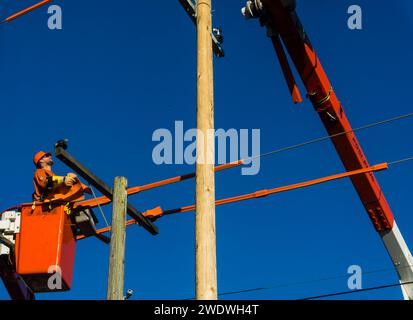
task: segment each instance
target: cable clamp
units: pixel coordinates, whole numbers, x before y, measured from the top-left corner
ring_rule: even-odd
[[[307,95],[312,102],[318,113],[319,112],[323,111],[327,108],[320,108],[320,107],[331,99],[331,96],[333,89],[332,85],[327,95],[323,98],[317,101],[313,101],[313,99],[312,99],[316,94],[316,92],[312,93],[308,93],[308,95]]]

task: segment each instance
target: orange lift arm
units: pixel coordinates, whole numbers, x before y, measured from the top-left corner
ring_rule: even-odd
[[[368,162],[358,141],[346,116],[342,105],[337,97],[320,61],[305,32],[295,11],[295,1],[287,0],[249,0],[243,12],[246,18],[259,18],[262,24],[267,26],[273,43],[277,51],[277,55],[282,57],[283,46],[279,40],[283,42],[308,93],[307,95],[324,125],[329,135],[333,135],[344,132],[349,134],[332,137],[332,141],[347,171],[355,170],[368,167]],[[353,176],[351,180],[367,212],[377,231],[391,230],[394,220],[392,212],[373,173],[369,173]],[[299,99],[296,92],[295,82],[291,76],[286,77],[292,92],[295,103]],[[288,70],[286,58],[281,58],[282,68]]]
[[[8,17],[1,21],[2,22],[9,22],[13,20],[38,8],[52,1],[53,0],[43,0],[31,6],[16,13]]]
[[[379,164],[365,168],[333,175],[303,182],[276,188],[260,190],[252,193],[231,197],[218,200],[215,202],[216,206],[258,198],[264,197],[270,195],[296,189],[308,187],[327,182],[347,177],[351,177],[375,171],[388,170],[388,163],[381,163]],[[143,212],[143,215],[153,221],[163,216],[168,215],[193,211],[196,209],[195,205],[190,205],[182,207],[163,211],[160,207]],[[111,226],[97,230],[97,234],[105,233],[111,231]],[[126,227],[137,223],[135,220],[131,219],[126,222]],[[78,240],[86,238],[85,236],[81,235],[77,237]]]
[[[171,184],[183,181],[190,179],[195,178],[195,172],[188,174],[177,176],[163,180],[150,183],[145,185],[128,188],[127,193],[129,195],[133,195],[138,193],[144,191]],[[95,207],[99,205],[105,205],[113,201],[107,197],[103,196],[95,199],[90,199],[83,201],[78,202],[74,204],[74,208],[82,206],[85,207]],[[215,167],[216,172],[232,168],[243,164],[245,160],[239,160],[221,165]]]

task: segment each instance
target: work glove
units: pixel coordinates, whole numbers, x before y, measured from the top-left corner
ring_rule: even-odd
[[[67,176],[76,179],[74,180],[78,180],[78,178],[76,174],[72,173],[68,173]]]
[[[72,173],[68,173],[66,176],[65,180],[67,180],[67,184],[65,185],[69,186],[72,186],[79,181],[79,180],[76,174]]]
[[[54,186],[58,186],[64,183],[65,183],[65,177],[61,176],[52,176],[52,182]]]
[[[64,177],[64,184],[67,186],[72,186],[76,183],[76,179],[72,176],[70,175],[66,175],[68,176]]]

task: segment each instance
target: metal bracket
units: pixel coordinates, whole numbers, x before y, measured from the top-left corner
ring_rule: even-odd
[[[213,51],[216,56],[220,58],[224,57],[225,53],[221,45],[222,45],[223,39],[222,33],[220,28],[214,28],[212,33],[211,34],[213,47]],[[189,17],[196,26],[196,10],[195,3],[191,0],[179,0],[180,3],[187,13]]]
[[[98,190],[105,196],[111,199],[113,198],[113,192],[112,188],[103,181],[97,176],[84,166],[70,154],[66,151],[67,147],[67,140],[59,140],[55,145],[55,156],[76,172],[83,178]],[[153,235],[155,235],[159,233],[158,229],[150,220],[143,216],[141,212],[140,212],[129,203],[127,206],[127,212],[130,217],[134,219],[143,227]]]
[[[125,296],[124,295],[123,300],[128,300],[132,297],[133,293],[133,290],[132,289],[128,289]]]
[[[15,234],[20,232],[21,213],[18,211],[7,211],[2,214],[0,222],[0,277],[2,280],[6,289],[13,300],[34,300],[35,298],[34,294],[19,275],[15,273],[15,241]]]
[[[20,225],[21,213],[17,211],[7,211],[2,214],[0,222],[0,255],[7,255],[11,254],[14,249],[15,238],[15,234],[20,232]]]

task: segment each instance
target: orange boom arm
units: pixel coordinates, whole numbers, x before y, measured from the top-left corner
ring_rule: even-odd
[[[53,0],[44,0],[31,6],[16,13],[4,19],[2,22],[9,22],[27,13],[36,9],[52,1]]]
[[[218,200],[215,203],[217,206],[251,199],[255,198],[259,198],[274,194],[315,185],[347,177],[351,177],[376,171],[388,170],[388,163],[382,163],[373,166],[348,172],[338,174],[316,179],[277,188],[261,190],[251,193]],[[190,212],[195,210],[195,204],[174,209],[164,211],[159,207],[143,212],[144,216],[152,220],[155,220],[163,216],[178,213]],[[98,234],[109,232],[111,228],[110,226],[97,230]],[[126,222],[126,227],[137,223],[136,221],[132,219]],[[76,238],[79,240],[85,238],[85,236],[81,235]]]

